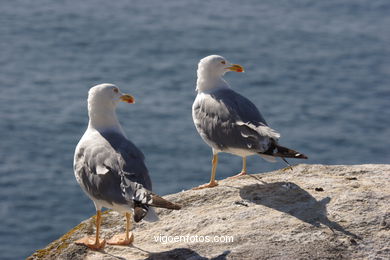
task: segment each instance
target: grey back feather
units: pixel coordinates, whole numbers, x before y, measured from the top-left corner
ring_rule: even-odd
[[[102,133],[96,132],[93,136],[79,145],[75,155],[75,171],[84,190],[92,197],[101,200],[107,201],[108,203],[127,204],[134,199],[143,198],[139,189],[144,190],[152,190],[152,186],[148,171],[144,162],[144,155],[133,143],[117,132],[106,132]]]
[[[211,96],[216,100],[222,105],[226,107],[229,112],[229,115],[233,120],[238,121],[240,120],[244,122],[248,122],[256,126],[263,125],[268,126],[264,118],[257,108],[250,100],[238,93],[228,88],[224,88],[211,93]]]
[[[267,123],[257,108],[250,100],[228,88],[222,88],[204,96],[203,98],[196,99],[193,105],[193,116],[196,127],[203,139],[213,147],[222,151],[231,148],[251,150],[254,152],[262,152],[268,149],[271,138],[276,140],[279,135],[266,125]],[[260,131],[257,127],[261,127],[267,131]]]

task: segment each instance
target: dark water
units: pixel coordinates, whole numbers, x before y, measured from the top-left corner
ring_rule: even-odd
[[[172,193],[209,181],[211,152],[196,133],[191,118],[191,107],[195,94],[196,68],[198,60],[210,54],[219,54],[246,67],[246,73],[231,73],[225,76],[234,88],[251,99],[261,110],[270,125],[282,134],[281,142],[310,156],[308,163],[340,164],[389,163],[390,131],[390,2],[386,0],[369,1],[353,0],[310,1],[306,0],[224,1],[48,1],[2,1],[0,9],[0,214],[0,259],[20,259],[42,247],[94,213],[93,203],[81,192],[74,178],[72,170],[73,151],[87,124],[86,93],[91,86],[104,82],[116,83],[124,92],[132,93],[138,101],[135,105],[121,104],[118,109],[120,119],[129,137],[145,152],[156,192],[163,194]],[[221,155],[217,178],[224,178],[239,172],[241,165],[240,158],[228,155]],[[271,164],[253,156],[247,161],[250,172],[262,172],[283,167],[282,163]]]

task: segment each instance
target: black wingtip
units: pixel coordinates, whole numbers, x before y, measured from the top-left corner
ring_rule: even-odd
[[[305,155],[294,150],[278,145],[275,146],[276,150],[276,153],[273,154],[273,156],[283,157],[287,158],[302,159],[307,159],[309,158]]]
[[[296,153],[294,156],[294,158],[301,159],[307,159],[309,158],[305,155],[300,153]]]
[[[152,197],[152,201],[149,205],[151,206],[163,208],[175,210],[179,210],[181,209],[181,205],[176,204],[165,199],[155,194],[153,194]]]
[[[147,212],[146,210],[141,207],[135,206],[134,209],[134,213],[133,217],[135,222],[137,223],[139,222],[146,216]]]

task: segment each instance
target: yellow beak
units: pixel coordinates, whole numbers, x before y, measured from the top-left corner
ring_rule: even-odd
[[[232,64],[232,66],[225,68],[228,69],[231,71],[240,72],[244,72],[244,68],[240,65],[236,64]]]
[[[135,101],[134,97],[128,94],[125,94],[121,96],[120,99],[121,101],[129,103],[135,103]]]

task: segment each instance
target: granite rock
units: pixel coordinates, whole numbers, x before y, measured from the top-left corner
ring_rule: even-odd
[[[348,166],[344,165],[334,166],[301,164],[293,167],[267,173],[248,175],[240,178],[219,181],[220,185],[214,188],[201,190],[189,190],[166,196],[166,198],[183,206],[182,210],[176,211],[157,209],[160,221],[152,223],[144,222],[134,225],[135,242],[130,246],[106,246],[104,251],[93,251],[79,245],[75,245],[74,241],[86,235],[94,233],[94,217],[87,219],[62,237],[32,255],[27,259],[105,259],[189,259],[193,260],[202,259],[390,259],[390,165],[376,165],[372,164]],[[102,236],[109,238],[115,234],[124,231],[124,217],[116,212],[108,211],[103,214]]]

